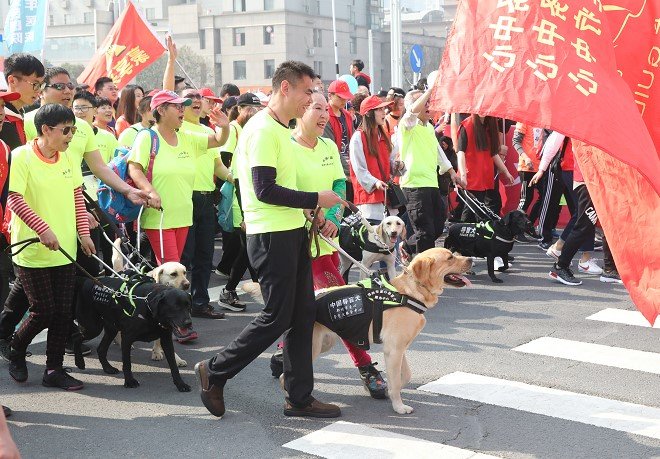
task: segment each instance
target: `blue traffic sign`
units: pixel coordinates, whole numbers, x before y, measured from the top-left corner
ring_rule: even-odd
[[[423,50],[421,46],[417,44],[412,46],[410,53],[410,60],[411,68],[414,73],[418,73],[422,71],[421,70],[423,63]]]

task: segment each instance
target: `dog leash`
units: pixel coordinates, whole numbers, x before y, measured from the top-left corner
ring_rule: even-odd
[[[163,226],[164,210],[162,208],[156,209],[160,211],[160,218],[159,231],[161,262],[164,258],[164,253],[163,230]],[[141,216],[144,209],[144,205],[140,209],[137,220],[137,249],[140,253],[141,240],[140,233],[141,224],[140,226]]]
[[[308,252],[312,260],[316,260],[320,255],[320,244],[318,239],[320,234],[318,226],[321,212],[321,208],[317,206],[315,210],[312,213],[312,217],[310,220],[309,216],[305,215],[306,220],[311,223],[309,231],[309,239]],[[314,244],[316,248],[316,255],[312,255],[312,245]]]

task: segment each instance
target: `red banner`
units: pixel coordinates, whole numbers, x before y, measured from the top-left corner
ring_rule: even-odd
[[[93,87],[97,79],[104,76],[112,78],[118,89],[122,89],[126,85],[142,71],[154,62],[165,52],[165,48],[140,16],[133,4],[129,2],[127,7],[112,28],[93,58],[77,80],[81,84],[88,84]]]
[[[646,0],[635,2],[624,0],[539,0],[463,0],[459,5],[453,29],[448,39],[432,99],[432,109],[504,117],[532,125],[556,130],[578,141],[576,155],[621,276],[639,310],[652,324],[660,311],[660,237],[654,227],[660,219],[660,158],[641,116],[638,99],[647,104],[646,119],[657,106],[651,108],[649,88],[657,72],[657,49],[652,46],[658,37],[657,10],[639,14],[648,6]],[[634,94],[618,72],[614,43],[620,50],[631,49],[625,61],[629,81],[638,84],[640,76],[645,76],[643,96]],[[645,16],[654,27],[634,28],[634,34],[626,31],[635,15],[639,21]],[[610,30],[609,21],[623,32],[615,36]],[[632,3],[640,3],[636,11],[627,10]],[[626,4],[626,15],[617,3]],[[646,66],[638,56],[651,63]]]

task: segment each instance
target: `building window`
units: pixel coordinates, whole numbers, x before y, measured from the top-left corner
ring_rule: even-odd
[[[263,42],[265,45],[272,44],[273,42],[274,34],[274,30],[273,26],[266,26],[264,27],[263,28]]]
[[[274,59],[267,59],[269,60],[264,60],[264,79],[270,79],[273,77],[275,70],[275,63]]]
[[[216,53],[219,53],[221,49],[221,34],[219,29],[213,29],[213,33],[214,49]]]
[[[199,46],[201,50],[206,49],[206,32],[203,28],[202,30],[199,30]]]
[[[75,24],[75,20],[73,15],[71,14],[65,14],[64,17],[64,24],[66,25],[70,25]]]
[[[349,50],[350,54],[357,54],[357,37],[350,37],[349,47],[350,49]]]
[[[52,15],[49,15],[49,24],[50,26],[54,26],[55,24],[55,20],[54,15],[50,14]]]
[[[147,20],[154,20],[156,15],[155,8],[145,8],[145,15]]]
[[[84,12],[83,15],[83,20],[84,24],[93,24],[94,20],[94,12]]]
[[[264,10],[266,11],[273,10],[274,8],[274,0],[264,0]]]
[[[234,72],[234,80],[245,80],[246,78],[246,61],[235,61],[233,62]]]
[[[313,43],[314,47],[322,47],[322,31],[323,30],[314,28],[313,31]]]
[[[234,0],[233,4],[234,8],[233,11],[236,12],[245,12],[246,10],[246,0]]]
[[[313,64],[314,70],[314,71],[317,75],[321,75],[323,74],[322,61],[314,61],[314,66]]]
[[[234,37],[233,42],[234,46],[244,46],[245,44],[245,28],[240,27],[242,28],[234,28],[233,31],[233,35]]]

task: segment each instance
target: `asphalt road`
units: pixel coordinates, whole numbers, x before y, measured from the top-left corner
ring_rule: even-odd
[[[585,280],[581,287],[565,287],[546,278],[551,261],[534,245],[518,245],[514,250],[516,261],[509,273],[501,275],[505,284],[491,284],[482,261],[470,289],[446,289],[437,306],[427,314],[427,326],[408,351],[413,378],[403,393],[404,401],[416,410],[408,416],[396,415],[388,401],[372,400],[364,390],[346,352],[340,344],[315,363],[315,397],[340,404],[343,416],[337,420],[290,419],[282,415],[283,396],[268,367],[271,348],[226,385],[225,394],[228,411],[222,419],[212,418],[201,404],[193,370],[194,363],[219,351],[259,312],[259,305],[250,302],[246,313],[228,313],[225,321],[196,320],[200,338],[191,345],[176,345],[177,351],[189,364],[181,373],[194,390],[190,393],[179,393],[172,382],[165,362],[151,362],[149,347],[141,343],[133,352],[134,372],[141,385],[138,389],[124,389],[121,375],[104,375],[94,355],[87,357],[87,370],[73,373],[87,384],[82,391],[71,393],[44,388],[39,384],[45,361],[43,342],[31,345],[30,380],[21,386],[9,378],[4,361],[0,363],[0,401],[16,411],[9,424],[13,436],[25,458],[56,457],[314,457],[480,457],[472,452],[499,457],[520,458],[660,458],[660,373],[658,329],[586,318],[608,308],[633,312],[634,307],[623,286],[600,283],[596,277],[579,276]],[[119,347],[112,345],[109,358],[119,366]],[[381,347],[373,347],[373,360],[384,363]],[[512,349],[528,343],[539,345],[526,351]],[[213,274],[212,287],[222,284]],[[72,358],[67,357],[66,364],[74,367]],[[422,390],[420,386],[440,380]]]

